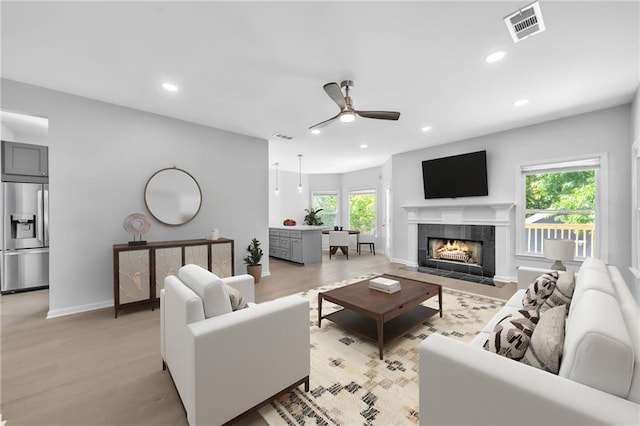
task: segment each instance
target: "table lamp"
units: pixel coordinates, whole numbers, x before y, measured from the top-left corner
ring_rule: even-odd
[[[561,260],[570,260],[574,258],[575,243],[573,240],[563,239],[544,239],[543,253],[545,258],[556,261],[551,267],[552,270],[566,271],[566,267],[562,264]]]

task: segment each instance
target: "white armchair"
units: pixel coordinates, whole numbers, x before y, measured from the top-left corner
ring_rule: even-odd
[[[180,269],[178,276],[165,277],[165,288],[161,293],[161,349],[164,365],[169,371],[182,402],[190,425],[218,425],[234,422],[256,410],[279,395],[302,384],[309,390],[310,355],[309,348],[309,302],[298,296],[291,296],[259,304],[251,303],[248,308],[229,312],[230,301],[219,296],[226,296],[225,284],[240,290],[247,302],[254,302],[254,284],[252,276],[244,275],[221,279],[196,265],[187,265]]]

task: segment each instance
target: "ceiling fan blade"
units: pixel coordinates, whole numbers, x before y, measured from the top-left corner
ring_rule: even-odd
[[[344,96],[340,87],[337,83],[333,82],[332,83],[328,83],[323,86],[324,90],[329,96],[343,111],[346,107],[346,102]]]
[[[308,130],[319,129],[329,124],[333,121],[337,119],[340,115],[342,113],[338,113],[337,115],[327,120],[316,124],[308,128],[310,129]]]
[[[394,120],[398,120],[400,116],[400,112],[380,111],[353,111],[358,115],[362,117],[375,119]]]

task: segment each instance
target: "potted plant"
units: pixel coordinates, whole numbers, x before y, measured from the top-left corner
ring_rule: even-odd
[[[318,216],[317,216],[319,212],[323,210],[324,209],[316,209],[318,210],[310,209],[306,209],[304,210],[308,213],[305,217],[304,220],[305,224],[310,225],[323,225],[323,223],[322,219]]]
[[[251,242],[247,248],[248,254],[244,259],[244,261],[247,266],[247,273],[253,277],[256,284],[260,282],[262,271],[262,266],[260,263],[263,255],[263,251],[260,247],[261,242],[254,237]]]

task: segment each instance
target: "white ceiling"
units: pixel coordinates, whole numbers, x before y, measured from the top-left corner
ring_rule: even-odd
[[[639,1],[542,1],[541,6],[547,31],[515,44],[510,38],[502,17],[529,3],[525,1],[370,2],[1,2],[2,70],[3,77],[270,140],[270,165],[279,161],[281,170],[298,171],[298,153],[303,154],[303,173],[339,173],[380,165],[394,154],[629,102],[639,84]],[[351,92],[356,109],[401,111],[399,122],[359,118],[351,124],[332,123],[319,135],[310,134],[307,127],[334,116],[339,109],[321,88],[326,82],[354,79],[355,89]],[[484,56],[496,50],[506,50],[506,59],[494,64],[484,63]],[[179,85],[179,92],[169,93],[159,87],[165,80]],[[275,131],[295,137],[292,141],[271,140]],[[513,102],[524,97],[531,101],[524,107],[513,107]],[[427,124],[434,128],[429,132],[420,131]]]

